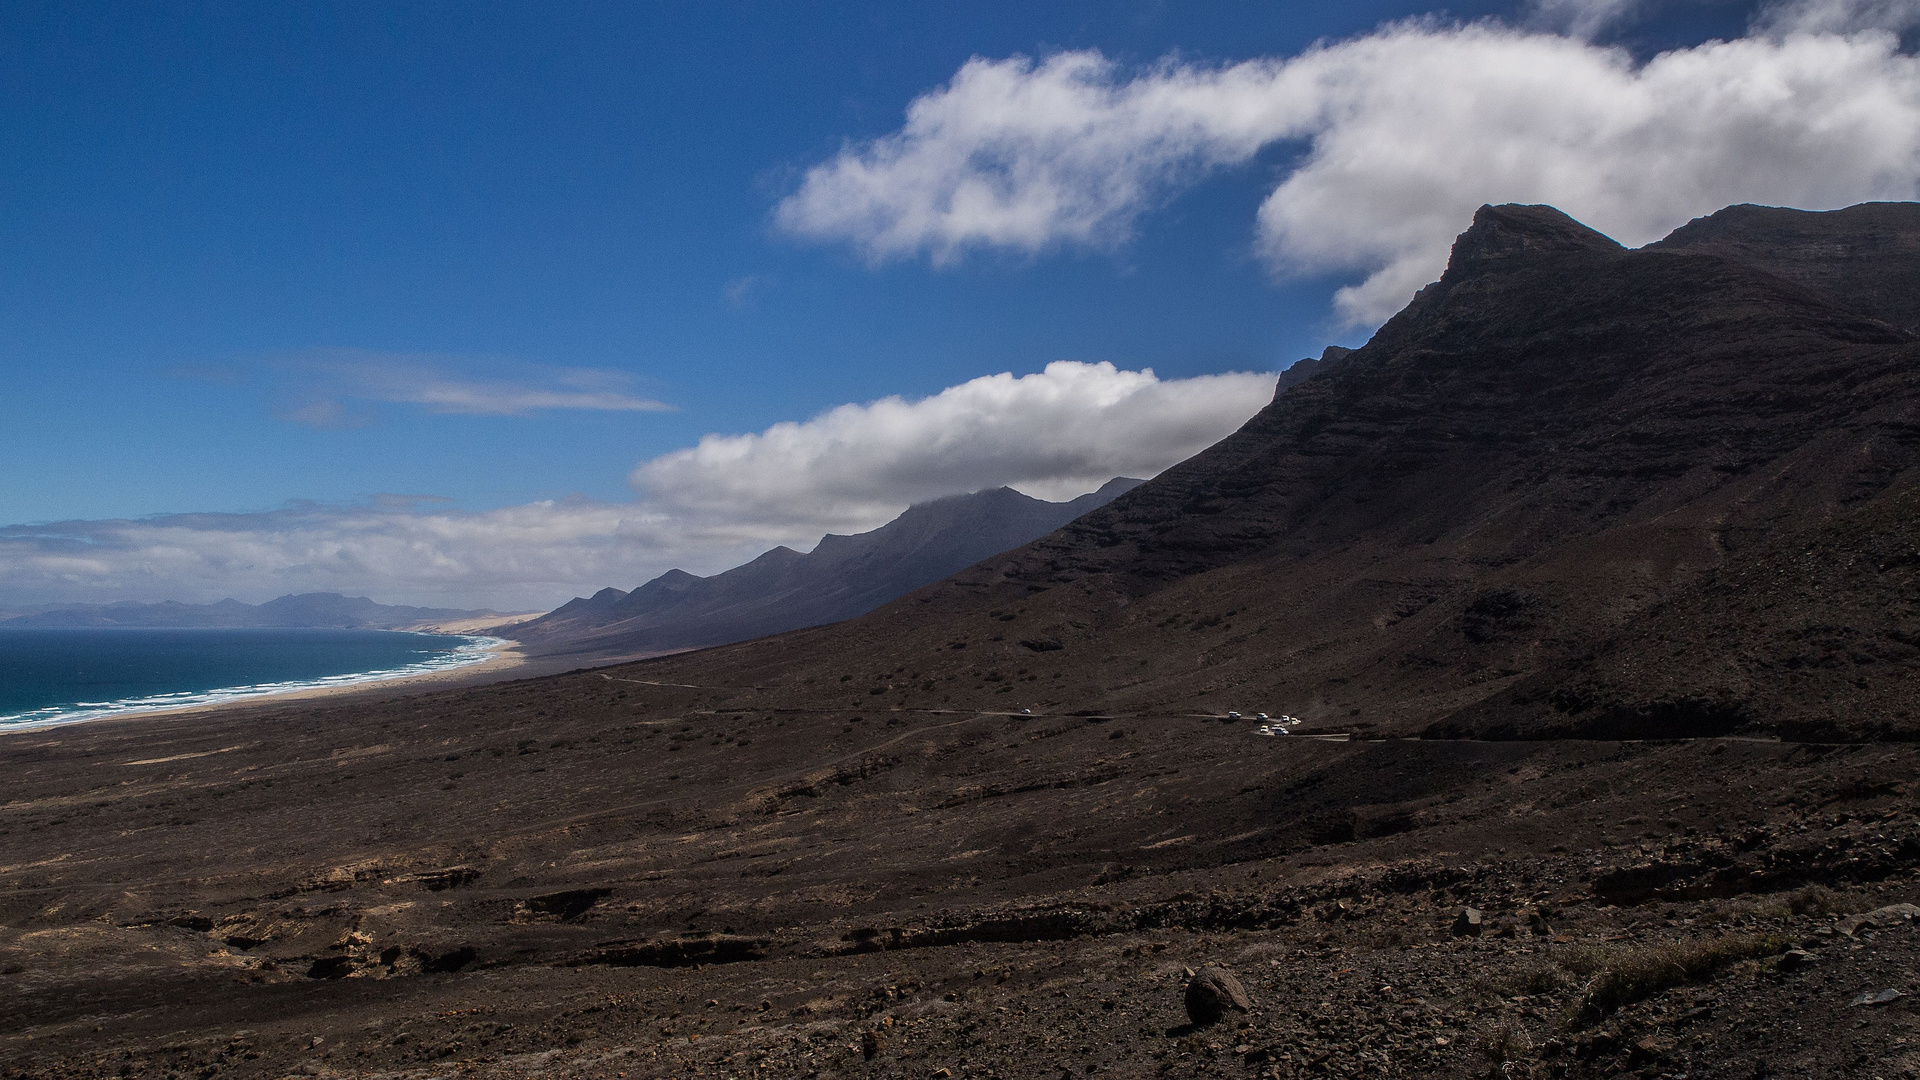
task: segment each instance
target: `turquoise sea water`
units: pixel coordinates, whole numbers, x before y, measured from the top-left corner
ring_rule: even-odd
[[[398,676],[460,667],[488,660],[499,639],[367,630],[205,629],[10,629],[0,625],[0,727],[32,726],[76,721],[134,711],[208,704],[293,690],[351,684]]]

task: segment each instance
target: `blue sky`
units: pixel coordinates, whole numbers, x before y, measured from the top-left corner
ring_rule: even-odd
[[[1392,206],[1354,212],[1372,232],[1323,234],[1263,205],[1335,129],[1327,119],[1288,120],[1250,135],[1213,129],[1141,175],[1142,192],[1102,199],[1083,233],[1050,218],[1029,235],[952,219],[882,244],[875,209],[846,185],[890,137],[939,157],[956,136],[903,130],[909,105],[945,91],[958,116],[992,109],[959,92],[970,57],[1019,84],[1046,87],[1048,58],[1098,55],[1105,86],[1127,88],[1365,38],[1395,20],[1425,15],[1432,35],[1399,43],[1431,55],[1477,19],[1496,18],[1512,49],[1538,49],[1542,34],[1588,56],[1619,47],[1629,69],[1665,50],[1754,36],[1767,11],[1790,10],[1785,31],[1907,29],[1906,6],[1822,0],[1779,5],[1563,0],[1519,6],[1370,3],[862,4],[7,4],[0,17],[0,526],[69,526],[5,536],[43,555],[70,541],[100,552],[80,523],[191,513],[270,516],[340,509],[460,516],[549,504],[608,509],[624,534],[677,537],[502,586],[500,603],[540,603],[684,562],[709,571],[766,540],[871,524],[940,486],[1013,482],[1058,497],[1103,469],[1163,467],[1090,451],[1056,472],[960,468],[884,489],[845,513],[791,513],[776,526],[689,531],[656,486],[771,453],[769,427],[896,394],[910,403],[1000,372],[1036,377],[1055,360],[1154,372],[1166,387],[1208,375],[1273,372],[1331,342],[1358,343],[1431,266],[1433,243],[1386,239]],[[325,582],[305,572],[319,557],[228,553],[189,571],[0,561],[0,602],[270,594]],[[1785,150],[1775,186],[1712,192],[1621,228],[1662,231],[1724,196],[1808,202],[1911,196],[1912,168],[1863,160],[1854,179],[1814,188]],[[487,601],[490,569],[437,585],[358,551],[332,551],[361,570],[326,580],[396,599]],[[1258,407],[1256,383],[1199,383],[1224,418],[1166,435],[1164,456],[1196,449]],[[1481,195],[1471,175],[1432,201],[1435,236]],[[1898,43],[1856,50],[1905,93]],[[923,199],[915,178],[889,164],[887,198]],[[1008,153],[1057,166],[1042,131]],[[763,440],[707,443],[714,469],[686,471],[703,435]],[[1630,194],[1569,192],[1598,209],[1640,201]],[[1486,184],[1485,199],[1537,190],[1508,178]],[[1109,160],[1089,151],[1068,162],[1077,177]],[[1341,300],[1335,291],[1366,280],[1380,296]],[[810,191],[839,217],[794,209]],[[672,506],[715,506],[679,488]]]
[[[892,130],[912,96],[947,79],[966,58],[1097,46],[1111,56],[1238,59],[1299,48],[1425,8],[1396,4],[960,5],[645,4],[56,5],[8,4],[4,27],[0,239],[0,457],[13,463],[0,508],[6,522],[275,507],[289,498],[336,500],[377,492],[440,494],[474,509],[575,492],[620,498],[631,464],[711,432],[749,431],[847,401],[930,392],[991,371],[1034,371],[1053,359],[1107,360],[1168,375],[1278,367],[1327,343],[1325,282],[1275,287],[1249,254],[1247,222],[1266,189],[1256,165],[1183,199],[1124,252],[993,258],[937,270],[920,263],[872,270],[848,253],[775,235],[768,213],[800,172],[842,143]],[[640,390],[679,412],[466,417],[387,409],[368,427],[316,431],[275,418],[275,359],[317,348],[447,356],[451,366],[487,369],[496,360],[629,371]],[[726,289],[751,278],[737,306]]]

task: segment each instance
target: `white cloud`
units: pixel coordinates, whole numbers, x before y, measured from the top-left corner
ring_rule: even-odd
[[[312,354],[311,366],[334,377],[347,395],[383,402],[415,404],[443,414],[508,416],[550,410],[625,411],[671,411],[671,406],[626,392],[634,378],[626,373],[611,370],[516,364],[502,377],[479,377],[452,372],[438,357],[364,353],[352,350],[329,350],[322,354]]]
[[[555,386],[529,386],[508,382],[451,378],[424,372],[387,372],[368,377],[363,384],[364,392],[373,400],[424,405],[431,411],[446,414],[510,416],[550,410],[619,411],[671,411],[671,406],[597,384],[592,372],[557,372]]]
[[[1778,30],[1731,42],[1711,42],[1638,61],[1623,50],[1496,23],[1403,22],[1285,59],[1263,58],[1220,68],[1168,62],[1128,74],[1094,51],[967,62],[948,84],[913,101],[903,128],[817,165],[775,214],[778,224],[797,235],[849,242],[875,261],[923,254],[940,264],[982,247],[1033,253],[1058,245],[1104,248],[1127,238],[1143,214],[1210,171],[1247,162],[1264,146],[1289,142],[1301,150],[1258,212],[1255,246],[1277,271],[1361,275],[1335,298],[1342,319],[1353,326],[1380,322],[1441,271],[1452,238],[1482,202],[1548,202],[1631,245],[1651,241],[1693,217],[1742,201],[1826,209],[1867,199],[1913,199],[1920,174],[1920,64],[1888,32],[1812,33],[1807,30],[1889,25],[1912,4],[1810,0],[1778,11]],[[1564,11],[1593,18],[1620,6],[1589,2]]]
[[[274,415],[281,420],[313,428],[335,430],[368,427],[378,419],[372,410],[353,406],[337,397],[308,392],[299,394],[274,409]]]
[[[236,598],[258,601],[290,591],[339,591],[394,602],[467,607],[544,608],[607,585],[631,587],[676,565],[699,574],[723,570],[780,543],[805,548],[827,533],[876,528],[919,499],[1008,483],[1045,498],[1072,498],[1117,475],[1150,476],[1232,431],[1272,396],[1273,376],[1237,374],[1170,381],[1101,364],[1058,363],[1035,375],[982,377],[917,402],[896,398],[842,408],[753,435],[717,436],[638,466],[633,475],[641,498],[625,505],[588,500],[545,501],[483,512],[461,512],[425,496],[380,496],[356,506],[301,505],[263,513],[167,515],[139,520],[82,521],[0,527],[0,603]]]
[[[276,360],[259,373],[268,377],[278,404],[274,411],[280,419],[318,428],[362,427],[374,422],[378,415],[369,403],[414,405],[442,415],[518,416],[547,411],[653,412],[672,411],[673,406],[631,393],[634,377],[622,371],[537,365],[490,358],[457,357],[425,353],[386,353],[352,349],[313,349]],[[176,369],[177,377],[202,378],[195,371]]]
[[[1217,72],[1167,64],[1131,82],[1116,78],[1116,67],[1096,52],[1068,52],[1036,64],[1023,56],[997,62],[976,57],[962,67],[948,86],[914,100],[901,131],[854,148],[811,170],[799,191],[781,203],[775,214],[780,225],[802,236],[849,239],[876,260],[927,252],[937,262],[951,261],[972,247],[1001,247],[1030,252],[1061,242],[1103,247],[1125,238],[1135,217],[1165,194],[1209,168],[1246,159],[1290,121],[1270,115],[1272,103],[1258,92],[1273,77],[1266,61]]]
[[[750,274],[729,282],[721,291],[728,305],[736,310],[745,308],[759,295],[773,286],[773,280],[770,276],[758,274]]]
[[[1920,0],[1788,0],[1763,7],[1754,21],[1756,30],[1769,34],[1816,33],[1852,34],[1864,31],[1888,31],[1898,33],[1920,25]]]
[[[288,592],[331,591],[371,595],[383,601],[458,606],[543,607],[582,583],[625,579],[615,571],[636,553],[623,529],[629,518],[645,518],[641,509],[589,502],[539,502],[487,512],[428,511],[378,498],[363,506],[299,506],[264,513],[167,515],[137,520],[80,521],[0,528],[0,594],[10,603],[179,599],[204,602],[230,595],[257,601]]]
[[[1646,0],[1531,0],[1526,6],[1528,25],[1568,34],[1583,39],[1588,39],[1635,18],[1646,5]]]
[[[1160,381],[1151,370],[1122,371],[1112,365],[1061,361],[1023,378],[1007,373],[982,377],[915,401],[892,396],[869,404],[844,405],[802,422],[780,423],[756,435],[707,435],[694,447],[663,455],[634,469],[632,484],[654,501],[696,514],[717,514],[738,521],[815,522],[837,528],[876,527],[916,500],[1003,484],[1049,500],[1074,497],[1117,475],[1150,476],[1230,434],[1272,398],[1273,376],[1239,373]]]

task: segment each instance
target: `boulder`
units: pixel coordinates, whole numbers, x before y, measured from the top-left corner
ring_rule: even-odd
[[[1665,1057],[1675,1047],[1673,1040],[1656,1035],[1649,1035],[1634,1042],[1630,1050],[1631,1060],[1638,1062],[1652,1062]]]
[[[1540,906],[1530,906],[1520,913],[1531,933],[1536,936],[1551,936],[1552,930],[1547,910]]]
[[[551,893],[522,900],[516,905],[515,920],[520,922],[555,918],[560,921],[572,921],[584,915],[599,901],[610,894],[612,890],[605,888],[585,888]]]
[[[1452,934],[1456,937],[1470,936],[1477,937],[1482,933],[1485,925],[1485,915],[1481,910],[1466,906],[1458,914],[1452,926]]]
[[[346,956],[332,956],[315,959],[305,974],[310,979],[334,979],[346,977],[354,970],[355,964],[353,958]]]
[[[1184,1003],[1188,1015],[1194,1024],[1204,1026],[1217,1022],[1230,1010],[1245,1012],[1251,1010],[1251,1002],[1242,983],[1227,969],[1216,966],[1208,966],[1200,970],[1191,977],[1185,989]]]
[[[1862,928],[1882,930],[1904,925],[1920,915],[1920,907],[1910,903],[1900,903],[1876,909],[1867,913],[1849,916],[1837,920],[1835,928],[1838,932],[1853,937]]]
[[[1793,971],[1814,960],[1813,955],[1798,947],[1788,950],[1779,957],[1775,965],[1777,970],[1784,972]]]
[[[477,950],[468,944],[446,949],[438,949],[429,951],[415,950],[415,955],[419,957],[422,971],[430,973],[452,973],[457,972],[474,962],[477,957]]]

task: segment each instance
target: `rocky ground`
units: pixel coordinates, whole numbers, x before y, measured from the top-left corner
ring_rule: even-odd
[[[1916,1068],[1919,929],[1897,905],[1920,899],[1912,745],[1818,745],[1735,739],[1652,742],[1343,741],[1254,735],[1254,724],[1206,716],[1069,717],[962,712],[689,711],[634,676],[645,666],[410,698],[49,729],[0,741],[0,765],[14,781],[0,813],[0,1076],[1186,1076],[1910,1076]],[[1189,973],[1211,964],[1243,980],[1252,1009],[1197,1028],[1182,1006]]]

